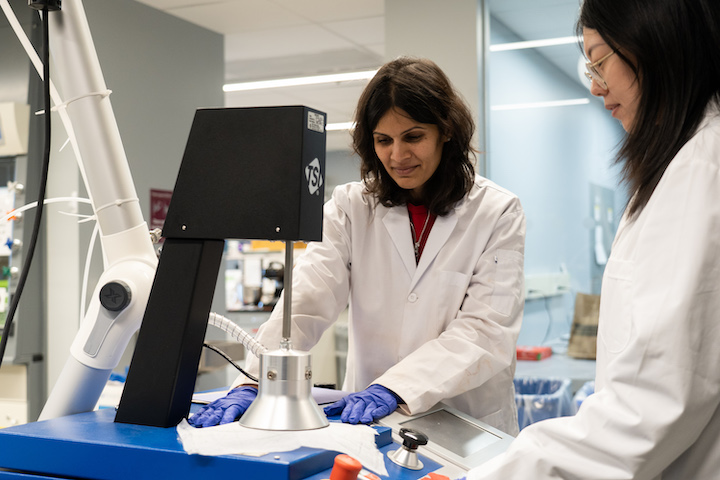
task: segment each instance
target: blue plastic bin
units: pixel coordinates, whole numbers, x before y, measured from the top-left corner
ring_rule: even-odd
[[[588,397],[594,393],[595,387],[595,381],[589,381],[584,383],[580,389],[576,392],[573,398],[574,404],[575,402],[576,409],[579,409],[584,400]]]
[[[514,379],[515,397],[518,413],[518,422],[520,430],[533,423],[550,418],[574,415],[577,410],[572,395],[570,379],[556,378],[518,377]]]

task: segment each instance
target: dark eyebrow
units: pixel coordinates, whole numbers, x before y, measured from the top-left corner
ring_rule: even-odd
[[[425,131],[425,128],[419,125],[416,125],[400,133],[400,136],[404,135],[414,130],[419,129]],[[386,134],[381,132],[375,131],[373,131],[373,135],[379,135],[390,136]]]

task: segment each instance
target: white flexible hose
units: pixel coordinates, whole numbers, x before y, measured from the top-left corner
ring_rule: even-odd
[[[242,344],[258,358],[261,354],[267,352],[268,349],[256,340],[240,327],[232,321],[224,317],[213,312],[210,312],[208,320],[208,324],[216,327],[226,332]]]
[[[56,203],[68,202],[71,203],[84,203],[91,204],[91,201],[89,199],[78,197],[57,197],[53,198],[45,199],[43,203],[46,205]],[[0,217],[0,222],[6,221],[17,214],[33,208],[37,208],[37,201],[34,201],[23,206],[12,210],[6,214]]]

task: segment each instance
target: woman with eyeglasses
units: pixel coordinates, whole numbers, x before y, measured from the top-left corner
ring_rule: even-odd
[[[468,473],[468,479],[555,479],[720,480],[720,2],[714,0],[584,0],[576,30],[582,35],[593,94],[602,97],[606,107],[627,132],[618,154],[631,197],[619,227],[604,275],[601,296],[597,353],[596,392],[586,399],[574,417],[551,419],[526,427],[505,454]]]

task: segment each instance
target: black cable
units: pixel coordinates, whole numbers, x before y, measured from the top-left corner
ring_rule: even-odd
[[[244,375],[254,382],[258,382],[258,379],[245,371],[230,358],[231,357],[218,348],[212,345],[205,343],[204,342],[203,346],[215,352],[221,356],[226,360],[239,371]]]
[[[51,115],[49,69],[49,38],[48,15],[48,6],[46,5],[42,8],[43,18],[43,68],[45,137],[44,142],[44,152],[34,225],[23,268],[14,294],[11,301],[0,341],[0,365],[1,367],[11,327],[29,272],[38,239],[44,206],[51,146]]]

